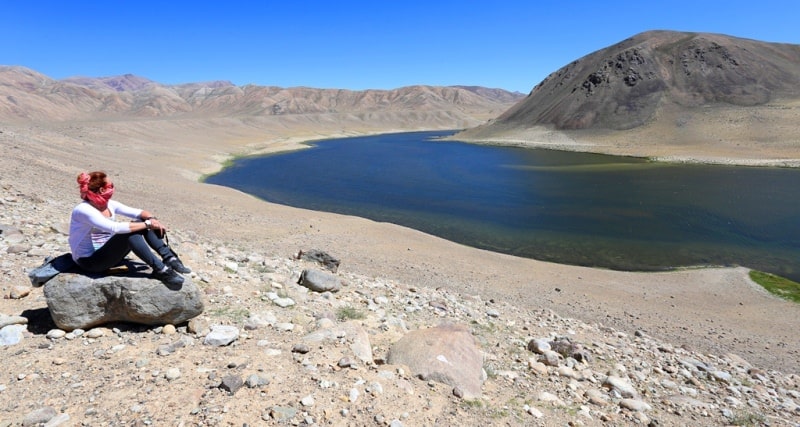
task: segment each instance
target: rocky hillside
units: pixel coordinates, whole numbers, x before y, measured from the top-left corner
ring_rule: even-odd
[[[605,151],[637,154],[637,146],[678,145],[702,145],[686,153],[699,158],[720,148],[713,145],[741,143],[743,152],[758,142],[782,148],[788,143],[792,146],[785,155],[798,157],[797,120],[800,114],[800,45],[770,43],[715,34],[665,31],[650,31],[635,36],[581,58],[557,70],[536,86],[526,98],[490,123],[463,133],[460,137],[476,139],[493,139],[542,140],[542,134],[535,135],[529,131],[536,128],[557,131],[563,138],[600,145],[629,144],[622,151],[609,148]],[[660,155],[662,150],[657,147],[640,153],[646,155]],[[604,151],[600,148],[587,148],[591,151]]]
[[[800,45],[774,44],[713,34],[654,31],[640,34],[577,60],[553,73],[535,87],[526,99],[499,117],[496,122],[523,125],[552,125],[557,129],[580,129],[599,128],[619,130],[640,126],[655,118],[656,109],[666,104],[687,108],[720,104],[743,106],[761,105],[774,100],[800,98]]]
[[[141,77],[130,75],[102,78],[74,78],[55,80],[27,68],[3,65],[0,69],[0,84],[4,97],[0,101],[0,119],[8,121],[30,120],[50,121],[147,118],[257,117],[287,115],[334,114],[340,115],[392,113],[419,116],[449,114],[455,119],[480,121],[496,116],[524,96],[502,90],[477,87],[451,87],[413,86],[389,90],[369,90],[357,91],[333,89],[263,87],[252,85],[236,86],[228,82],[212,82],[175,85],[164,85]]]
[[[84,330],[61,331],[53,324],[42,288],[30,288],[24,273],[47,255],[67,251],[65,223],[45,221],[69,209],[70,197],[43,200],[4,179],[0,201],[0,264],[2,299],[0,314],[0,350],[5,368],[0,378],[0,426],[151,425],[203,426],[248,425],[422,426],[427,425],[604,425],[699,426],[740,425],[797,426],[800,421],[800,377],[758,367],[736,354],[708,354],[659,340],[642,331],[628,333],[600,324],[589,324],[542,309],[522,309],[506,303],[441,288],[436,289],[348,272],[348,259],[343,259],[335,274],[341,286],[332,291],[315,292],[297,284],[304,269],[324,269],[322,265],[287,254],[264,253],[259,246],[244,247],[173,230],[172,244],[194,271],[189,279],[204,292],[205,312],[187,324],[150,326],[116,323]],[[465,395],[458,385],[465,378],[423,374],[406,364],[391,363],[390,352],[413,332],[431,330],[445,322],[469,330],[470,340],[458,341],[459,353],[477,351],[479,367],[466,373],[478,384],[477,394]],[[431,351],[431,342],[416,342],[419,352]],[[462,365],[462,359],[437,357],[451,365]],[[448,354],[449,348],[433,347],[434,354]]]

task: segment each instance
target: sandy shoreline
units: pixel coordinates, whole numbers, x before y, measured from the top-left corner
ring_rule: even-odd
[[[471,248],[402,227],[353,217],[311,211],[267,203],[235,190],[199,182],[199,178],[220,168],[224,160],[240,155],[301,149],[303,141],[380,132],[376,129],[334,130],[330,129],[284,130],[274,127],[232,127],[230,122],[183,123],[156,120],[149,124],[118,122],[5,127],[0,139],[6,152],[2,168],[2,185],[13,183],[14,188],[52,202],[55,213],[75,202],[74,176],[81,170],[105,169],[114,177],[120,200],[155,211],[165,223],[197,236],[221,239],[232,245],[267,254],[289,256],[301,249],[322,249],[341,259],[342,269],[360,274],[399,280],[413,285],[448,288],[465,296],[478,294],[487,299],[500,299],[532,311],[544,308],[591,323],[599,323],[633,333],[636,329],[677,345],[715,354],[736,353],[749,362],[790,373],[800,372],[800,344],[796,338],[800,306],[771,296],[749,280],[746,268],[694,269],[663,273],[634,273],[554,264]],[[40,218],[55,224],[68,220],[68,211],[59,218]]]

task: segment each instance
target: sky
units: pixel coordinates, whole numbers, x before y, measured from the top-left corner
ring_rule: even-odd
[[[796,0],[774,1],[601,1],[407,0],[336,1],[268,0],[240,1],[120,1],[6,0],[0,13],[0,65],[25,66],[56,80],[71,77],[104,77],[132,74],[165,84],[175,84],[224,80],[239,85],[349,89],[391,89],[412,85],[475,85],[527,93],[546,76],[578,58],[650,29],[719,33],[764,41],[800,44],[800,2]]]

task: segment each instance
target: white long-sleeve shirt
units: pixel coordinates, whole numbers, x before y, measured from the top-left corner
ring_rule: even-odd
[[[89,203],[85,201],[77,205],[72,211],[70,224],[69,243],[73,259],[77,261],[77,259],[90,256],[107,242],[113,235],[131,233],[130,222],[116,222],[116,213],[135,219],[140,217],[142,210],[130,207],[114,200],[109,200],[108,206],[111,216],[107,217]]]

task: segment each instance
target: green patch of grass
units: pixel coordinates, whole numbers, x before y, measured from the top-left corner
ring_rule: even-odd
[[[752,270],[748,273],[751,279],[771,293],[782,298],[799,303],[800,303],[800,283],[798,283],[782,277],[768,273]]]
[[[252,265],[248,267],[253,270],[255,272],[262,274],[275,273],[275,269],[269,266],[263,264],[257,263]]]
[[[337,319],[340,321],[359,319],[365,319],[366,315],[363,311],[351,306],[345,306],[337,310]]]
[[[222,317],[227,318],[236,323],[241,323],[245,320],[250,316],[250,312],[246,309],[238,307],[223,307],[211,311],[210,315],[214,317]]]
[[[479,399],[462,399],[460,403],[461,407],[465,409],[479,409],[483,407],[483,402]]]
[[[738,412],[734,417],[730,419],[730,424],[737,426],[748,426],[763,425],[766,421],[766,417],[763,415],[750,412]]]

